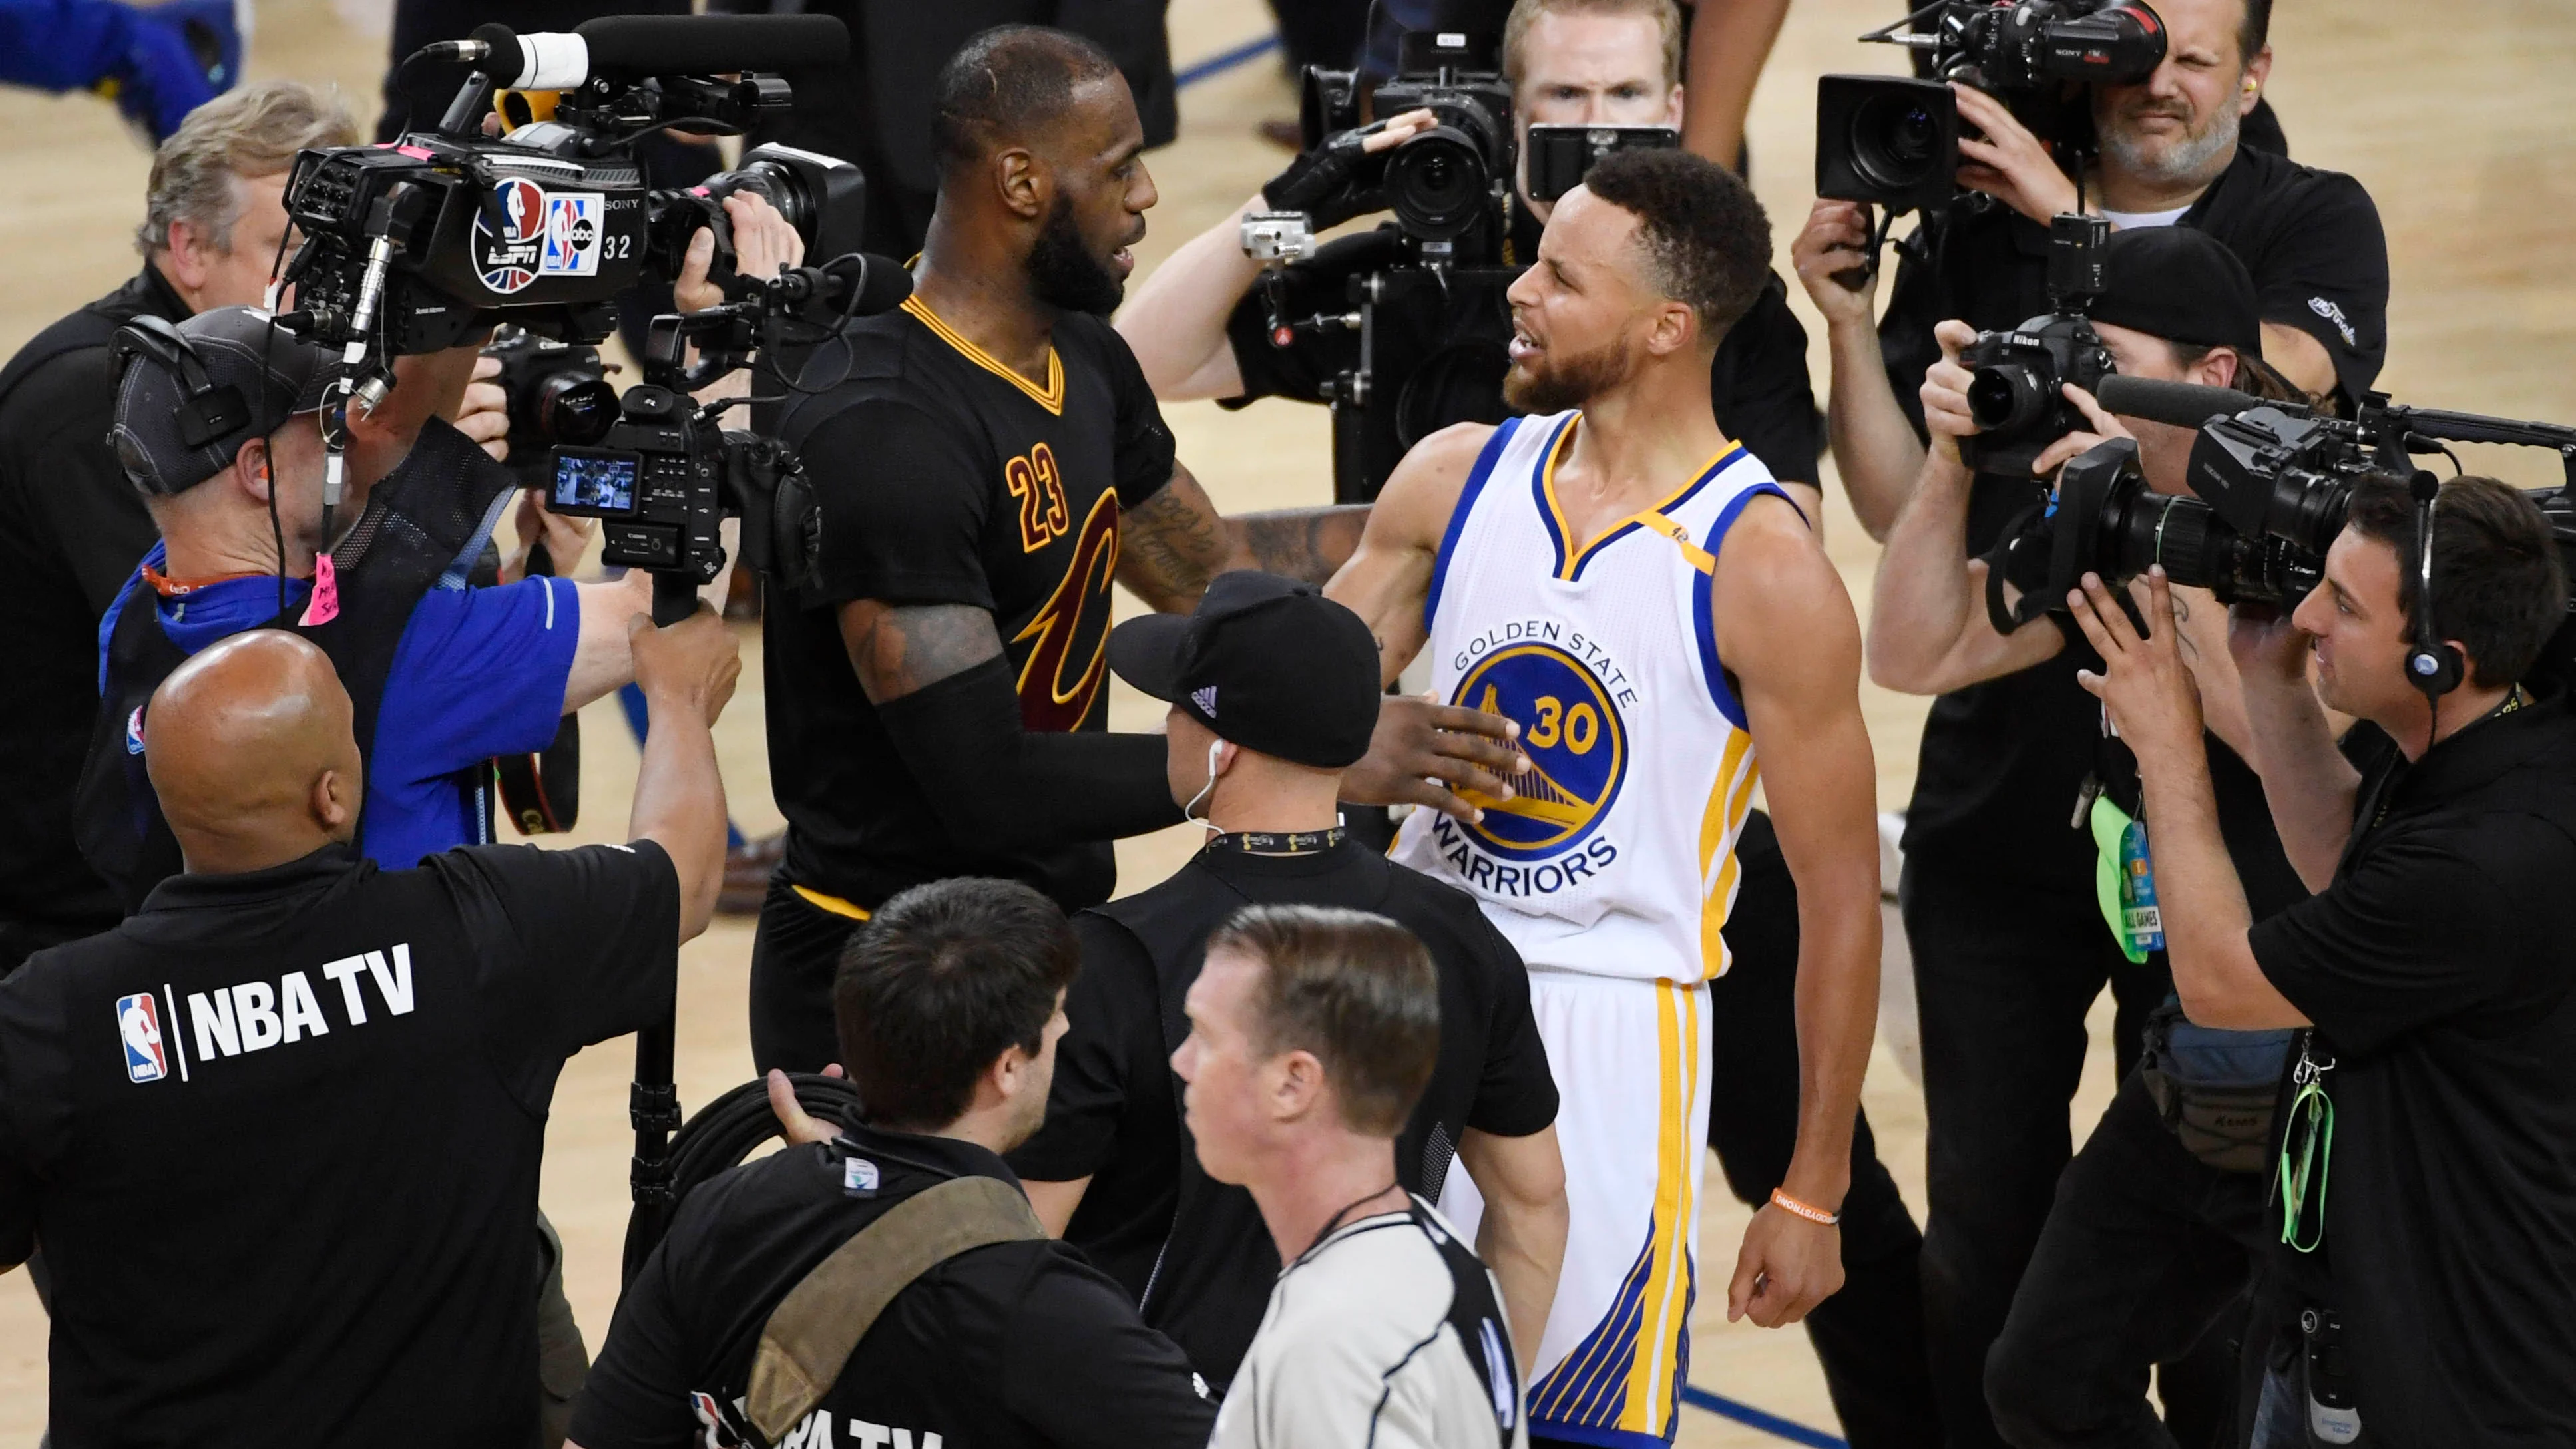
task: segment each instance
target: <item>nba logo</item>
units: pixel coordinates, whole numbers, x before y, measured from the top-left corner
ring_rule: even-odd
[[[159,1080],[167,1075],[167,1066],[154,996],[146,993],[123,996],[116,1002],[116,1017],[130,1080],[138,1083]]]

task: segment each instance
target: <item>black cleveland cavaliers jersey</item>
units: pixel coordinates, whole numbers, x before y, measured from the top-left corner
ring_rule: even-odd
[[[966,604],[991,611],[1016,680],[1023,724],[1032,731],[1098,730],[1104,724],[1110,589],[1119,554],[1119,515],[1166,485],[1175,448],[1133,354],[1104,320],[1074,314],[1058,322],[1043,384],[1018,376],[946,325],[915,298],[898,310],[849,325],[849,378],[790,409],[782,431],[800,451],[818,498],[821,519],[820,590],[793,596],[768,585],[765,654],[768,741],[774,793],[791,826],[785,866],[793,883],[869,908],[910,885],[968,873],[1024,879],[1072,909],[1107,898],[1115,875],[1106,841],[1030,854],[951,838],[884,731],[851,666],[837,621],[841,604],[863,598],[898,604]],[[826,344],[809,363],[806,378],[830,377],[839,347]]]

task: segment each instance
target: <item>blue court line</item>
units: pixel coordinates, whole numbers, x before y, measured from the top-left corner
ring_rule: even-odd
[[[1279,40],[1275,33],[1235,46],[1180,70],[1176,76],[1176,87],[1184,88],[1250,62],[1278,48]]]
[[[1815,1449],[1850,1449],[1845,1440],[1691,1385],[1684,1385],[1681,1391],[1682,1402],[1786,1440]]]

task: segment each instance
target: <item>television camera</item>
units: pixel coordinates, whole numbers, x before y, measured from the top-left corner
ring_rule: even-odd
[[[2111,439],[2068,463],[2049,502],[2012,528],[1990,556],[1986,605],[1994,628],[2005,633],[2049,611],[2064,611],[2067,595],[2088,572],[2121,584],[2160,564],[2175,584],[2209,589],[2220,602],[2293,607],[2322,580],[2324,556],[2343,527],[2355,479],[2365,473],[2415,474],[2414,457],[2448,452],[2446,442],[2496,443],[2553,449],[2562,459],[2563,485],[2531,492],[2558,541],[2562,559],[2576,573],[2576,427],[2398,405],[2375,392],[2349,421],[2294,404],[2257,402],[2231,389],[2112,376],[2102,379],[2098,400],[2107,411],[2198,430],[2187,466],[2193,496],[2160,494],[2147,487],[2131,439]],[[2544,653],[2537,673],[2548,680],[2576,680],[2576,620],[2561,626]],[[2023,592],[2009,605],[2002,590],[2008,581]]]

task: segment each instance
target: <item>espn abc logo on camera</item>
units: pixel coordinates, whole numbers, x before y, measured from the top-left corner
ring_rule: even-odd
[[[509,295],[523,290],[543,276],[596,276],[602,252],[605,196],[597,192],[551,192],[524,177],[500,181],[493,189],[504,225],[500,234],[494,234],[487,217],[477,216],[473,233],[474,263],[484,285],[496,294]]]

